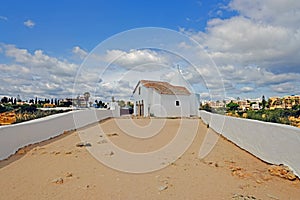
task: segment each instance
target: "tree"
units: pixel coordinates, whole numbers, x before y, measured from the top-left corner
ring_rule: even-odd
[[[6,104],[4,103],[8,103],[8,98],[7,97],[3,97],[1,100],[1,103]]]
[[[105,104],[100,100],[97,105],[98,105],[99,108],[103,108]]]
[[[203,105],[201,105],[200,109],[203,110],[210,112],[212,112],[212,107],[209,107],[211,106],[207,103]]]
[[[226,105],[226,106],[229,111],[233,111],[238,110],[239,106],[239,104],[235,103],[232,101],[231,102]]]
[[[88,102],[90,97],[90,93],[89,92],[85,92],[84,94],[84,98],[86,102],[86,107],[88,107]]]
[[[19,94],[17,96],[17,102],[22,102],[22,101]]]
[[[262,99],[262,109],[265,109],[266,105],[267,101],[266,103],[265,96],[263,94]]]
[[[121,108],[126,106],[126,104],[124,100],[118,100],[118,102],[117,100],[118,104]]]
[[[127,107],[132,108],[134,107],[134,103],[129,101],[126,103]]]

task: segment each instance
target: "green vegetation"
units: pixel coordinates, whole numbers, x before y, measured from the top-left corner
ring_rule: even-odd
[[[290,125],[293,125],[289,118],[292,117],[299,118],[300,114],[300,105],[295,105],[290,109],[276,109],[272,110],[266,109],[268,106],[268,102],[263,98],[262,105],[262,109],[260,110],[249,110],[243,111],[239,110],[239,106],[237,103],[233,103],[232,101],[226,105],[226,111],[225,108],[213,108],[208,105],[210,104],[205,104],[201,106],[200,110],[205,110],[209,112],[221,114],[225,114],[226,113],[231,116],[241,117],[250,119],[263,121],[268,122],[278,123]]]
[[[36,109],[38,108],[34,105],[22,105],[17,109],[15,110],[16,118],[16,122],[14,123],[18,123],[31,120],[40,118],[55,114],[66,112],[71,111],[69,110],[44,110]]]
[[[101,101],[95,100],[96,107],[99,108],[107,108],[107,105],[103,102],[100,100]]]
[[[213,112],[212,106],[211,108],[207,102],[206,104],[202,105],[201,104],[200,110],[204,110],[208,112]]]
[[[261,103],[263,111],[265,109],[267,105],[267,100],[266,102],[265,97],[263,94],[262,98],[262,102]]]
[[[227,110],[230,111],[234,111],[238,110],[239,106],[239,104],[235,103],[232,101],[226,105]]]
[[[0,104],[0,113],[7,112],[12,110],[14,109],[10,106],[8,106]]]
[[[9,112],[10,112],[14,113],[16,121],[11,123],[20,123],[22,122],[40,118],[59,113],[71,111],[69,110],[42,110],[38,109],[38,106],[40,105],[31,104],[33,105],[26,105],[28,104],[22,105],[16,105],[10,104],[6,103],[8,104],[0,104],[0,113]]]
[[[264,110],[252,111],[250,110],[246,112],[247,114],[247,118],[250,119],[258,120],[263,121],[276,123],[287,124],[289,125],[290,124],[289,117],[291,116],[295,116],[295,112],[292,110],[278,109],[274,109],[276,110]]]
[[[200,110],[205,110],[205,111],[219,114],[223,114],[223,116],[226,112],[226,109],[222,107],[218,108],[214,108],[210,107],[211,106],[207,103],[205,104],[200,106]]]
[[[294,106],[293,109],[282,109],[268,110],[262,109],[264,110],[260,110],[254,111],[256,110],[250,110],[243,112],[236,112],[236,114],[240,117],[245,117],[249,119],[251,119],[269,122],[278,123],[284,124],[291,125],[291,123],[289,119],[289,117],[293,117],[298,118],[300,115],[300,106],[298,105],[299,106]]]

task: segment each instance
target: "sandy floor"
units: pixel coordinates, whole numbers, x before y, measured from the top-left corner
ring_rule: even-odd
[[[251,199],[245,197],[250,196],[256,199],[299,199],[300,193],[300,180],[291,181],[270,175],[268,171],[269,166],[226,140],[220,137],[213,149],[204,159],[198,159],[198,153],[208,128],[200,121],[196,119],[188,119],[195,120],[199,127],[196,138],[192,144],[180,159],[163,169],[149,173],[139,174],[126,173],[114,170],[102,164],[92,156],[85,148],[76,146],[80,141],[78,133],[74,132],[68,135],[34,147],[21,157],[13,157],[4,162],[0,162],[0,199],[132,199]],[[109,139],[115,144],[130,151],[141,152],[146,152],[161,148],[173,137],[180,124],[180,119],[168,119],[160,133],[148,139],[137,139],[124,134],[117,124],[114,118],[93,126],[101,126],[104,132],[110,135]],[[149,125],[149,120],[138,119],[134,121],[141,126]],[[80,131],[85,131],[92,127]]]

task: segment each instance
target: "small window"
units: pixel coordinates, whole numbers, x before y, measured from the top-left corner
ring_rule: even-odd
[[[141,87],[139,87],[139,96],[141,93]]]
[[[176,106],[180,106],[180,102],[177,100],[176,99],[175,104]]]

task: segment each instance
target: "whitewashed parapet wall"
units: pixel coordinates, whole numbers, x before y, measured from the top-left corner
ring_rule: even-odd
[[[234,143],[240,147],[266,162],[274,164],[283,164],[290,167],[299,178],[300,176],[300,130],[299,128],[286,125],[265,122],[254,120],[231,117],[211,113],[204,111],[199,111],[199,115],[205,124],[209,124],[209,127]]]
[[[4,159],[15,153],[18,149],[27,145],[32,144],[43,141],[61,134],[65,131],[77,129],[96,122],[110,117],[120,117],[120,110],[78,110],[80,111],[75,111],[64,113],[54,115],[43,118],[21,123],[19,124],[4,126],[0,126],[0,160]]]

